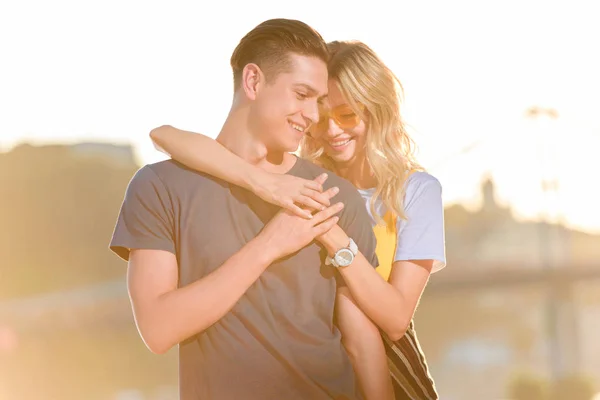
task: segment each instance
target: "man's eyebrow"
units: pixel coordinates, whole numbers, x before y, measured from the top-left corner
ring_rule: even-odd
[[[297,83],[296,86],[302,87],[306,89],[306,90],[310,92],[315,93],[318,91],[311,86],[305,83]]]
[[[309,85],[305,83],[299,83],[295,85],[298,86],[305,88],[310,94],[315,94],[319,92],[316,89]],[[327,93],[318,97],[317,101],[321,102],[328,97],[328,94]]]

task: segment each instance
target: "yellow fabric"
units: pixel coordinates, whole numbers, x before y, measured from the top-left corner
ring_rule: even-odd
[[[376,254],[380,265],[375,269],[386,281],[389,280],[397,245],[397,233],[396,218],[391,210],[388,210],[383,217],[384,224],[377,224],[373,229],[377,241],[376,250]],[[408,176],[409,176],[416,171],[413,170],[409,172]]]
[[[385,214],[383,218],[385,225],[381,224],[377,224],[373,229],[377,241],[376,250],[376,254],[380,265],[375,269],[384,279],[388,280],[390,275],[396,248],[397,237],[396,230],[396,219],[391,210]]]

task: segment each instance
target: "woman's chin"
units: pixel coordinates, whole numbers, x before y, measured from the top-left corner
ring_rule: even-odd
[[[347,154],[345,153],[335,153],[333,154],[329,153],[328,156],[336,163],[342,164],[346,164],[350,162],[353,158],[353,154],[349,152]]]
[[[328,150],[326,147],[326,152],[329,157],[330,158],[337,163],[347,163],[351,161],[354,157],[355,153],[355,147],[352,141],[349,146],[348,146],[342,151],[337,151],[333,149],[329,148]]]

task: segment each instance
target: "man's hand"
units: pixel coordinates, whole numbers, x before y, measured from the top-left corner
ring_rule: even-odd
[[[306,246],[318,236],[322,235],[335,226],[340,217],[334,216],[343,209],[343,203],[339,202],[316,214],[310,219],[306,219],[293,214],[287,210],[281,210],[263,229],[256,239],[259,239],[264,242],[265,252],[269,253],[270,257],[275,260],[293,253]]]

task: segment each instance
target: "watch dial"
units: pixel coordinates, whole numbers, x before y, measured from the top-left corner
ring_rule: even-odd
[[[354,256],[352,252],[348,249],[344,249],[340,251],[339,251],[336,256],[336,261],[338,265],[342,266],[346,266],[350,264],[353,260]]]

